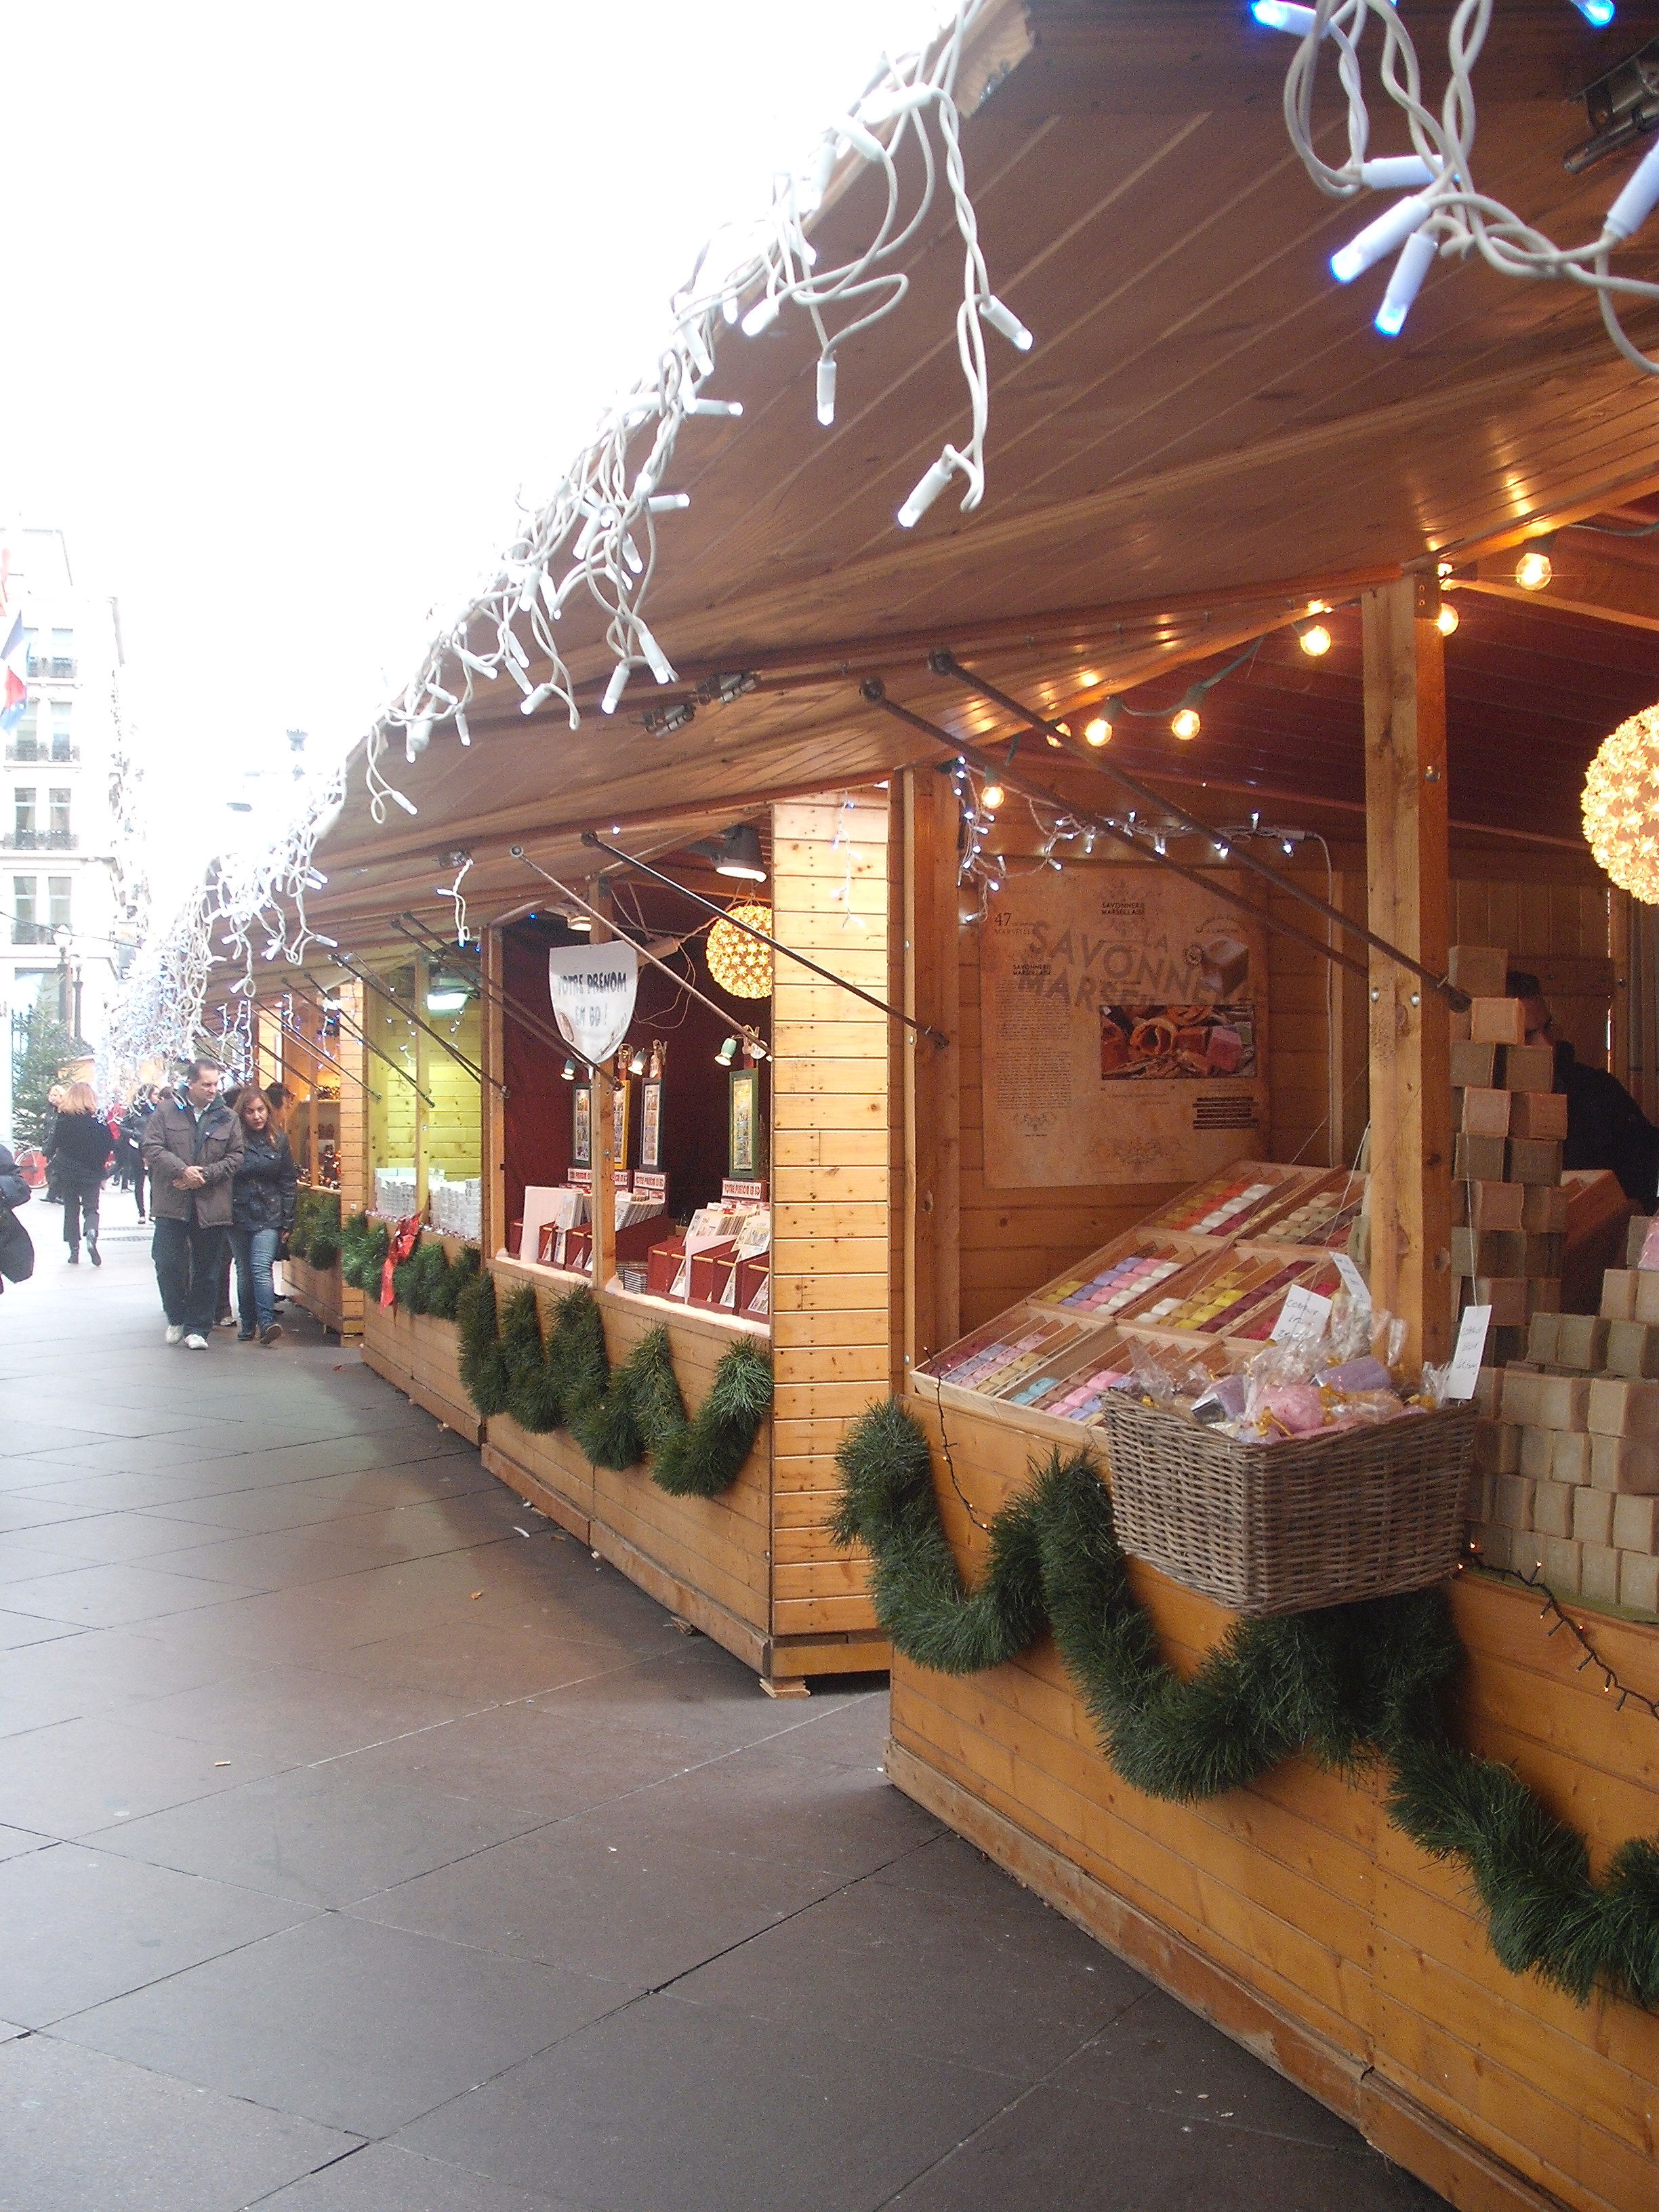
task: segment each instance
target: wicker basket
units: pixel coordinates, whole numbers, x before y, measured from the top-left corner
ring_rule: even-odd
[[[1473,1408],[1455,1407],[1303,1442],[1242,1443],[1184,1418],[1114,1394],[1104,1413],[1115,1528],[1124,1549],[1174,1579],[1242,1613],[1261,1615],[1294,1612],[1411,1590],[1449,1577],[1459,1556],[1475,1419]]]

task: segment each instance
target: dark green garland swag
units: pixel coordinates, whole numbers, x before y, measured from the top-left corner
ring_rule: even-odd
[[[1583,1838],[1553,1816],[1508,1766],[1466,1753],[1447,1735],[1441,1697],[1463,1658],[1443,1594],[1431,1590],[1275,1619],[1237,1622],[1192,1680],[1182,1681],[1159,1657],[1152,1621],[1131,1589],[1106,1488],[1087,1452],[1051,1456],[1027,1492],[994,1517],[987,1571],[975,1589],[965,1590],[938,1512],[928,1442],[907,1410],[893,1401],[874,1407],[849,1430],[838,1455],[844,1486],[835,1534],[868,1547],[878,1620],[907,1658],[940,1672],[967,1674],[1011,1659],[1049,1629],[1115,1767],[1136,1789],[1177,1802],[1208,1797],[1254,1779],[1298,1749],[1339,1771],[1378,1759],[1393,1769],[1387,1808],[1391,1820],[1429,1853],[1462,1863],[1486,1909],[1494,1953],[1514,1972],[1531,1971],[1584,2002],[1599,1978],[1644,2006],[1659,2006],[1659,1844],[1640,1838],[1623,1844],[1598,1885]]]
[[[457,1315],[461,1328],[459,1376],[475,1407],[484,1415],[507,1413],[532,1433],[566,1427],[592,1464],[622,1471],[648,1459],[653,1480],[672,1496],[719,1497],[736,1480],[769,1409],[773,1388],[770,1362],[755,1345],[740,1339],[720,1358],[708,1396],[694,1418],[688,1418],[673,1370],[667,1328],[653,1329],[620,1369],[611,1370],[599,1306],[587,1289],[575,1288],[555,1305],[545,1341],[536,1295],[531,1285],[520,1285],[498,1310],[495,1278],[485,1271],[461,1293]]]
[[[289,1254],[322,1273],[331,1269],[342,1255],[341,1205],[337,1194],[325,1191],[302,1189],[296,1194],[295,1222],[288,1237]]]

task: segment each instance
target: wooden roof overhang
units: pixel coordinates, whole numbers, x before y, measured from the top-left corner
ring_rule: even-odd
[[[987,501],[963,517],[948,494],[912,532],[894,526],[895,509],[966,415],[952,331],[963,250],[947,209],[938,207],[912,258],[905,305],[841,353],[838,422],[824,431],[813,416],[814,346],[805,319],[787,313],[762,338],[726,337],[712,389],[744,402],[744,418],[687,423],[665,487],[690,493],[690,511],[664,518],[647,611],[682,681],[663,691],[637,674],[614,718],[597,711],[611,665],[595,611],[573,604],[559,628],[583,713],[577,732],[554,709],[526,721],[507,681],[478,687],[468,750],[444,724],[408,767],[395,740],[382,766],[420,811],[371,821],[358,748],[344,812],[317,856],[330,881],[307,904],[315,927],[360,944],[406,908],[443,916],[441,854],[465,848],[475,920],[535,896],[515,842],[557,873],[594,872],[580,832],[623,823],[631,849],[680,848],[770,797],[866,782],[938,750],[865,705],[858,684],[873,672],[909,706],[966,736],[1007,735],[1011,725],[927,667],[939,645],[1054,715],[1115,692],[1159,706],[1266,631],[1255,659],[1207,698],[1200,741],[1182,748],[1151,717],[1122,728],[1115,751],[1142,774],[1249,793],[1352,808],[1362,797],[1358,618],[1340,610],[1363,586],[1443,558],[1459,568],[1462,627],[1448,646],[1454,819],[1570,842],[1584,763],[1614,722],[1656,694],[1659,571],[1648,548],[1571,531],[1558,543],[1555,604],[1506,592],[1501,549],[1559,519],[1642,520],[1659,477],[1659,387],[1616,356],[1582,289],[1504,280],[1477,264],[1436,266],[1401,340],[1382,341],[1369,324],[1378,284],[1334,285],[1328,257],[1366,218],[1316,191],[1287,144],[1279,100],[1291,41],[1255,27],[1237,0],[1005,0],[987,14],[968,64],[963,153],[994,284],[1037,336],[1024,356],[994,340]],[[1561,159],[1584,134],[1582,86],[1659,31],[1659,0],[1624,0],[1616,32],[1595,36],[1564,0],[1507,0],[1477,74],[1482,184],[1563,240],[1593,235],[1629,160],[1571,177]],[[702,678],[753,671],[757,688],[666,737],[647,732],[645,714],[691,696]],[[818,219],[820,253],[833,259],[871,229],[875,179],[860,169]],[[1316,596],[1334,605],[1333,653],[1310,663],[1285,627]],[[1431,98],[1449,0],[1422,0],[1412,15]],[[1405,135],[1378,100],[1373,150],[1397,150]],[[1333,100],[1322,113],[1334,144],[1344,125]]]

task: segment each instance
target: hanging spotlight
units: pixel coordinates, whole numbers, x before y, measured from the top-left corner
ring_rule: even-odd
[[[1115,722],[1124,712],[1121,697],[1113,696],[1104,702],[1100,711],[1085,727],[1085,740],[1091,746],[1100,748],[1109,743],[1114,736]]]
[[[1322,658],[1330,649],[1333,642],[1331,632],[1323,623],[1315,619],[1297,621],[1293,627],[1302,651],[1310,658]]]
[[[994,781],[982,786],[980,796],[981,807],[987,812],[994,812],[1005,801],[1006,795],[1005,789],[1001,785]]]
[[[592,916],[579,912],[565,916],[567,926],[571,931],[580,933],[590,933],[592,927]]]
[[[1460,617],[1456,609],[1449,601],[1443,599],[1435,618],[1437,629],[1443,637],[1449,637],[1458,629]]]
[[[1545,589],[1553,579],[1553,571],[1550,551],[1554,541],[1553,532],[1534,538],[1522,552],[1516,565],[1515,581],[1519,587],[1529,592]]]
[[[1191,687],[1170,720],[1170,733],[1179,741],[1188,742],[1199,736],[1201,727],[1201,718],[1199,709],[1206,695],[1204,687],[1200,684]]]
[[[716,872],[725,876],[755,882],[764,882],[766,874],[757,830],[749,823],[732,826],[725,832],[720,856],[714,862]]]
[[[562,1078],[568,1082],[574,1082],[576,1073],[576,1068],[574,1058],[568,1056],[562,1070]]]
[[[716,1054],[716,1061],[718,1065],[728,1070],[732,1066],[740,1046],[740,1039],[735,1036],[728,1036],[722,1043]]]
[[[635,1077],[644,1076],[647,1064],[646,1053],[642,1046],[635,1048],[629,1060],[629,1073]]]

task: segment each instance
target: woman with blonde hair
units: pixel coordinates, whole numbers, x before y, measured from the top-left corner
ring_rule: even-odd
[[[70,1264],[78,1264],[82,1235],[93,1266],[102,1266],[98,1243],[100,1192],[115,1147],[90,1084],[79,1080],[66,1087],[47,1147],[48,1163],[62,1195],[64,1232]]]

